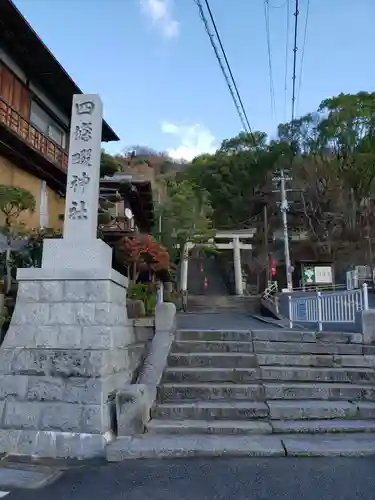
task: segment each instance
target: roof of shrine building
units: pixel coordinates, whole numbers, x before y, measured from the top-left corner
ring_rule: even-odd
[[[30,79],[43,86],[50,96],[66,115],[71,116],[72,98],[73,95],[83,93],[73,80],[36,33],[11,0],[0,0],[0,42],[4,48]],[[102,141],[106,142],[119,140],[118,136],[107,123],[103,120]]]

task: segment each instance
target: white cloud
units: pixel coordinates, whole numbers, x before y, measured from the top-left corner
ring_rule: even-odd
[[[173,0],[139,0],[143,13],[150,19],[152,23],[160,29],[164,37],[168,39],[176,38],[179,36],[180,24],[177,20],[175,20],[172,14]]]
[[[204,153],[214,153],[217,149],[216,140],[212,133],[205,127],[199,124],[197,124],[190,126],[179,126],[169,122],[162,122],[161,126],[162,132],[173,135],[178,139],[179,143],[177,147],[168,149],[167,152],[172,158],[177,160],[182,159],[189,161],[191,161],[194,157]]]

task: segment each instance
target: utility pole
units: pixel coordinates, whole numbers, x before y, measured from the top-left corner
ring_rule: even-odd
[[[286,177],[283,162],[285,160],[281,159],[281,165],[279,171],[279,176],[273,178],[274,182],[280,183],[280,192],[281,198],[280,209],[282,217],[283,232],[284,250],[284,256],[286,271],[286,277],[287,289],[291,292],[293,288],[290,254],[288,228],[287,213],[289,208],[289,204],[287,198],[286,181],[290,179]],[[275,191],[278,192],[279,190]]]
[[[159,185],[158,194],[158,206],[159,210],[158,225],[159,238],[161,241],[162,226],[162,222],[161,205],[161,200],[160,187]]]
[[[289,205],[287,199],[285,183],[286,181],[284,168],[282,167],[280,170],[280,183],[281,201],[280,208],[282,215],[283,228],[284,244],[284,252],[286,271],[287,287],[290,292],[293,288],[292,278],[289,243],[288,230],[287,213]]]
[[[265,203],[263,207],[264,223],[264,249],[266,256],[266,282],[268,287],[268,283],[270,280],[270,259],[268,241],[269,236],[268,219],[268,210],[267,203]]]
[[[367,211],[367,229],[368,249],[368,256],[370,272],[371,284],[373,291],[375,288],[374,274],[373,257],[372,247],[371,232],[371,227],[369,215],[369,211]]]

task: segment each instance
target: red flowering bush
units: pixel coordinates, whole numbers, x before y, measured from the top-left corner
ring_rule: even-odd
[[[151,236],[139,234],[133,237],[124,237],[118,244],[116,248],[117,253],[126,265],[132,269],[132,278],[135,283],[140,271],[148,270],[155,274],[162,272],[169,271],[172,266],[170,256],[166,248]]]

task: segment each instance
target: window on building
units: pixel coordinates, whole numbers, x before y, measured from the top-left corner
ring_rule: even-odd
[[[30,118],[30,122],[38,128],[38,130],[51,139],[64,149],[66,148],[66,133],[46,111],[38,104],[33,100],[31,104]]]

